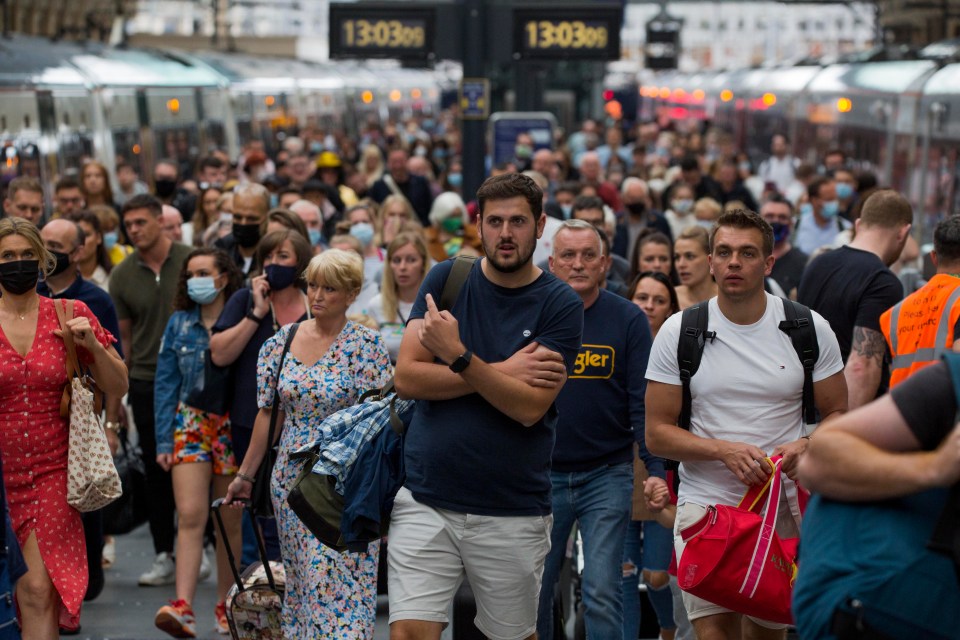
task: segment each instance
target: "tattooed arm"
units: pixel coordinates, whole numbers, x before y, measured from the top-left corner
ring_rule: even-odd
[[[851,410],[875,400],[881,379],[883,361],[887,351],[886,342],[881,332],[859,326],[854,326],[853,339],[851,350],[844,370],[848,391],[848,408]]]

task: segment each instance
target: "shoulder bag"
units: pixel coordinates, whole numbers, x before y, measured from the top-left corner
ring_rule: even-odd
[[[61,416],[68,410],[69,420],[69,437],[67,475],[67,503],[81,512],[95,511],[119,498],[122,493],[122,485],[109,448],[104,430],[95,406],[95,393],[99,395],[92,379],[85,375],[80,368],[73,336],[67,324],[73,317],[73,301],[61,301],[61,305],[55,305],[67,351],[67,366],[68,381],[61,403]]]
[[[277,370],[267,443],[267,451],[257,471],[256,478],[251,495],[253,511],[260,517],[275,517],[270,492],[270,483],[277,456],[278,444],[274,444],[283,425],[277,425],[280,408],[279,383],[286,356],[297,332],[300,323],[295,323],[291,327],[287,335]]]
[[[680,532],[686,546],[679,560],[677,575],[680,588],[696,596],[733,611],[769,621],[792,624],[791,600],[797,571],[797,556],[799,538],[782,539],[775,531],[782,486],[781,457],[767,458],[772,470],[766,485],[750,487],[738,506],[717,505],[709,507],[703,518]]]

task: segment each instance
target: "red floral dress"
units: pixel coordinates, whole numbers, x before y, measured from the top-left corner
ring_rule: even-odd
[[[3,473],[12,524],[22,546],[34,531],[44,565],[66,609],[73,615],[78,614],[88,583],[86,551],[80,514],[66,503],[66,480],[68,441],[68,420],[59,416],[61,396],[66,382],[66,350],[63,340],[52,332],[61,328],[52,299],[40,297],[37,332],[29,352],[24,358],[14,349],[0,327],[0,451],[3,457]],[[76,300],[73,315],[87,317],[99,342],[107,347],[117,340],[100,325],[86,305]],[[92,358],[84,348],[78,348],[78,356],[83,364],[89,364]]]

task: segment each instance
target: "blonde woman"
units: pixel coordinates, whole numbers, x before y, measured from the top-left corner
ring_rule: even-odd
[[[690,226],[680,233],[674,245],[674,261],[681,284],[676,290],[681,310],[716,296],[718,292],[717,285],[710,272],[709,257],[709,232],[701,226]]]
[[[347,319],[347,309],[355,301],[363,282],[363,260],[354,253],[331,248],[312,259],[306,270],[307,292],[313,318],[301,323],[290,344],[287,358],[281,356],[292,326],[288,324],[266,342],[259,353],[257,395],[259,410],[250,446],[224,501],[228,504],[236,498],[249,498],[256,472],[269,446],[267,439],[275,388],[279,392],[281,433],[271,484],[271,492],[279,532],[281,552],[287,580],[282,613],[283,637],[345,639],[372,638],[376,614],[376,587],[380,540],[374,541],[362,552],[338,552],[327,547],[310,532],[288,506],[286,498],[302,464],[290,459],[290,453],[323,436],[318,427],[326,416],[356,403],[364,391],[383,386],[392,374],[389,356],[379,333]]]
[[[358,171],[363,177],[368,190],[383,176],[385,165],[382,151],[375,145],[369,144],[363,147],[358,165]]]
[[[387,268],[384,269],[380,292],[369,301],[365,312],[377,322],[381,334],[390,354],[391,361],[395,364],[406,323],[416,298],[420,286],[427,272],[429,260],[426,245],[420,233],[413,232],[401,232],[387,247]]]
[[[401,232],[403,228],[412,224],[419,226],[419,221],[408,200],[404,197],[397,195],[389,195],[381,204],[377,215],[380,232],[380,240],[379,245],[385,247],[389,246],[395,236]]]

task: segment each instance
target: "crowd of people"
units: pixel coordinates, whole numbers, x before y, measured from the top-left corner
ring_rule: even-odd
[[[371,638],[375,621],[380,540],[357,552],[337,552],[316,539],[285,502],[299,469],[289,454],[319,437],[318,423],[394,376],[398,394],[418,401],[404,440],[406,480],[394,503],[388,556],[391,638],[437,638],[464,575],[479,605],[475,624],[488,638],[554,638],[556,585],[574,524],[583,542],[582,596],[588,638],[636,640],[640,626],[640,583],[645,584],[663,639],[782,638],[785,626],[747,617],[681,590],[670,566],[686,549],[680,533],[716,504],[736,505],[747,487],[767,480],[766,457],[782,454],[785,475],[839,500],[901,498],[907,489],[873,492],[848,469],[866,467],[842,451],[845,433],[873,456],[882,447],[937,449],[948,428],[931,434],[903,393],[892,398],[905,419],[888,419],[898,439],[871,438],[858,421],[877,419],[876,399],[894,414],[887,390],[954,347],[960,327],[960,228],[953,217],[935,231],[936,277],[924,281],[910,203],[832,150],[817,167],[789,157],[789,139],[773,135],[769,158],[755,168],[721,130],[686,133],[650,122],[630,128],[592,120],[540,150],[519,137],[512,160],[494,165],[478,194],[462,194],[457,131],[444,118],[367,128],[357,140],[312,129],[284,139],[271,153],[254,141],[235,159],[218,150],[191,163],[161,159],[145,181],[126,161],[111,170],[93,159],[50,187],[24,176],[5,184],[0,236],[0,446],[11,523],[29,568],[15,587],[23,637],[45,639],[80,629],[82,601],[97,598],[121,540],[105,536],[99,511],[81,515],[66,504],[67,426],[60,407],[66,354],[54,305],[76,299],[70,327],[83,363],[104,393],[104,427],[113,451],[135,431],[142,454],[154,564],[138,579],[141,587],[175,585],[175,599],[157,610],[155,625],[175,637],[195,637],[208,618],[192,609],[198,583],[216,570],[218,603],[211,617],[218,632],[229,633],[224,599],[233,579],[223,545],[207,523],[210,500],[251,498],[274,443],[278,447],[269,487],[276,517],[253,520],[239,509],[223,509],[227,542],[255,562],[253,526],[263,527],[269,554],[285,564],[284,638]],[[801,415],[804,371],[787,332],[783,298],[811,308],[819,352],[811,376],[825,443]],[[684,332],[679,311],[699,306],[709,333],[698,375],[685,378],[676,354]],[[821,614],[796,613],[804,637],[828,637],[838,604],[804,593]],[[478,256],[452,308],[437,308],[454,256]],[[791,488],[778,532],[797,536],[802,516]],[[945,472],[926,484],[903,482],[915,491],[951,484],[958,474]],[[832,594],[846,603],[860,593],[853,587]],[[830,509],[814,502],[814,522]]]

